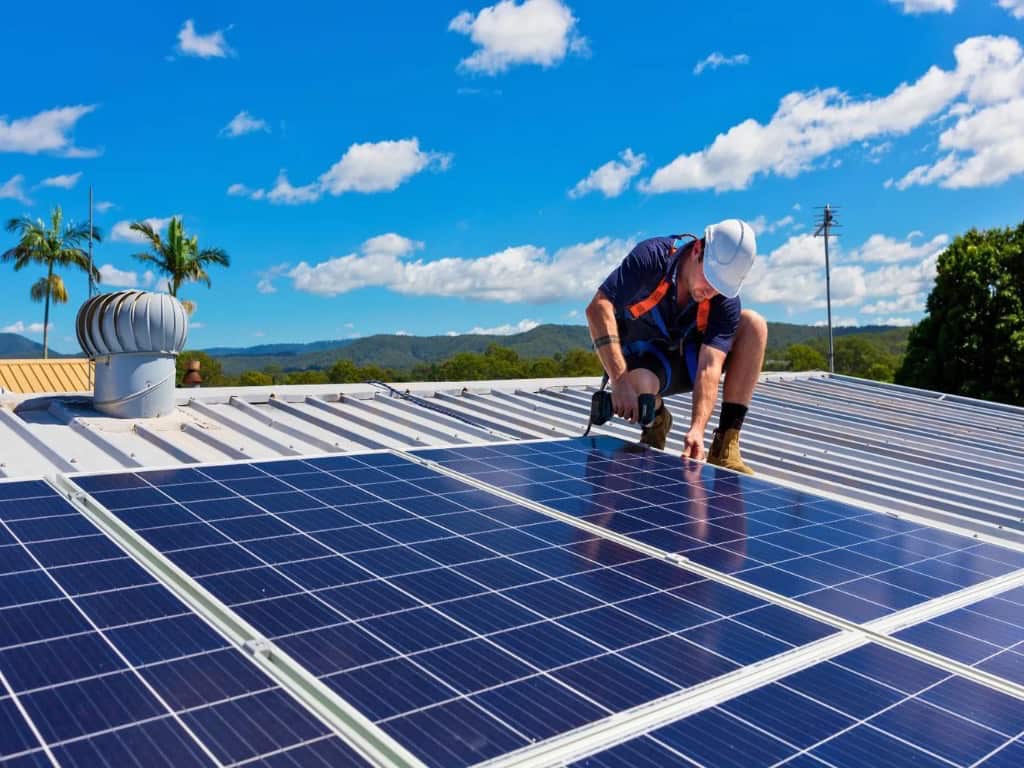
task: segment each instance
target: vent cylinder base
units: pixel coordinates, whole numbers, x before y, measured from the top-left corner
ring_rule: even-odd
[[[175,385],[176,371],[174,354],[152,354],[139,353],[104,356],[95,358],[95,384],[93,404],[96,410],[107,415],[120,418],[150,418],[168,415],[175,410]]]

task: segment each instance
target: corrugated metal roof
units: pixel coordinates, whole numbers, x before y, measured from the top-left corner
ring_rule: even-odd
[[[24,394],[83,392],[92,390],[92,362],[85,358],[58,358],[56,359],[22,359],[0,360],[0,393],[5,392]]]
[[[343,452],[376,448],[410,448],[577,435],[584,429],[596,378],[476,382],[396,384],[420,397],[415,403],[368,384],[177,390],[179,406],[172,416],[146,421],[118,420],[99,415],[84,397],[0,397],[0,476],[36,476],[59,471],[91,471]],[[744,457],[763,477],[893,513],[910,514],[1024,545],[1024,409],[827,374],[764,374],[742,434]],[[689,395],[668,399],[677,416],[668,449],[679,451],[690,408]],[[639,429],[615,419],[594,431],[634,439]]]

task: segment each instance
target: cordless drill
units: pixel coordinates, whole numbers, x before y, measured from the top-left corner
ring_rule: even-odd
[[[612,393],[602,389],[592,395],[590,414],[590,422],[594,425],[601,425],[608,421],[613,415]],[[641,394],[638,398],[639,422],[642,427],[648,427],[655,419],[655,396],[651,394]]]

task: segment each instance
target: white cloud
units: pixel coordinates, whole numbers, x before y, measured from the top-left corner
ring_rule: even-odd
[[[100,213],[104,213],[113,208],[115,204],[109,201],[102,201],[95,203],[95,210]]]
[[[914,325],[916,321],[903,317],[890,317],[879,323],[883,325],[903,327],[909,327]]]
[[[42,187],[52,187],[64,189],[72,189],[77,183],[82,176],[82,172],[76,172],[78,173],[59,175],[43,179],[38,185]]]
[[[359,252],[311,265],[303,261],[288,273],[296,290],[327,296],[333,296],[369,286],[383,287],[406,295],[453,296],[510,303],[519,302],[541,303],[560,300],[589,298],[600,281],[616,267],[632,246],[630,242],[603,238],[562,248],[550,255],[545,249],[531,245],[514,246],[481,258],[443,258],[431,261],[409,259],[424,245],[395,234],[388,234],[366,241]]]
[[[905,14],[918,14],[936,12],[952,13],[955,9],[957,0],[890,0],[891,4],[901,5]]]
[[[475,335],[512,335],[527,332],[539,326],[540,322],[530,319],[523,319],[517,323],[511,324],[505,324],[492,327],[485,327],[477,326],[469,330],[464,332],[464,334]],[[451,335],[464,335],[455,332]]]
[[[787,215],[773,222],[768,222],[764,215],[760,215],[748,222],[754,230],[757,235],[774,233],[776,230],[793,225],[795,222],[793,215]]]
[[[26,324],[19,320],[12,324],[0,328],[0,332],[22,334],[27,333],[37,335],[42,334],[44,327],[43,323],[38,322]],[[54,327],[54,323],[50,323],[48,328],[52,331]]]
[[[606,198],[614,198],[621,194],[628,186],[630,182],[642,169],[646,163],[646,158],[644,154],[635,155],[629,147],[620,154],[621,162],[613,160],[590,172],[588,176],[577,183],[569,192],[570,198],[577,198],[593,191],[600,191]]]
[[[877,164],[881,162],[883,156],[890,152],[894,144],[890,141],[885,141],[874,145],[866,144],[867,154],[866,159],[873,164]]]
[[[121,270],[110,264],[103,264],[99,269],[102,284],[109,287],[132,288],[137,288],[140,284],[138,272]]]
[[[189,321],[189,331],[195,330],[199,330],[205,328],[205,324],[203,322],[199,322]]]
[[[146,245],[148,241],[142,234],[130,229],[130,226],[133,221],[123,220],[116,223],[111,230],[110,241],[127,242]],[[157,232],[161,232],[166,228],[172,217],[160,218],[151,217],[141,220],[147,223]]]
[[[75,147],[70,134],[79,119],[95,110],[95,105],[76,105],[42,111],[30,117],[17,119],[8,122],[5,116],[0,116],[0,152],[18,152],[32,154],[43,152],[51,152],[68,157],[92,157],[98,154],[98,150]]]
[[[266,121],[260,118],[256,118],[243,109],[232,118],[230,122],[220,131],[220,135],[231,137],[238,137],[249,133],[262,131],[270,134],[270,128]]]
[[[257,330],[252,332],[253,337],[262,338],[266,336],[266,333],[262,331]]]
[[[25,196],[24,185],[24,176],[20,174],[16,174],[0,185],[0,199],[13,199],[30,206],[33,202]]]
[[[181,55],[194,56],[205,59],[210,58],[224,58],[230,55],[234,55],[234,51],[227,44],[223,30],[218,30],[204,35],[196,32],[193,20],[187,19],[178,34],[178,41],[177,50]]]
[[[368,193],[393,190],[410,177],[430,167],[444,171],[450,166],[452,155],[420,150],[418,138],[384,142],[352,144],[343,157],[319,178],[323,188],[332,195],[339,195],[349,191]]]
[[[998,5],[1009,12],[1015,19],[1024,19],[1024,0],[998,0]]]
[[[320,186],[315,183],[296,187],[289,182],[285,170],[281,169],[273,186],[268,192],[261,189],[256,190],[250,194],[251,198],[256,200],[265,198],[274,204],[295,205],[314,202],[320,198],[321,194]]]
[[[847,251],[840,242],[834,242],[830,250],[832,307],[855,307],[859,313],[878,315],[923,311],[926,296],[934,283],[937,258],[948,238],[941,235],[919,245],[875,234],[854,250]],[[813,309],[823,309],[826,305],[823,243],[820,238],[803,234],[793,236],[768,255],[759,254],[744,286],[743,299],[758,304],[782,304],[792,312]]]
[[[267,294],[276,293],[277,289],[274,280],[286,274],[290,268],[290,264],[286,263],[282,263],[271,267],[258,273],[260,278],[257,284],[257,291],[262,294]]]
[[[325,194],[336,196],[349,192],[371,193],[392,191],[416,174],[428,169],[444,171],[450,168],[452,154],[420,150],[418,138],[371,143],[352,144],[339,161],[313,182],[302,186],[292,186],[284,170],[280,171],[272,189],[252,189],[238,182],[228,187],[227,194],[234,196],[246,196],[255,200],[265,199],[275,204],[299,204],[316,202]]]
[[[723,55],[721,52],[715,51],[704,59],[699,61],[695,66],[693,70],[693,75],[700,75],[706,68],[716,69],[722,66],[731,66],[744,65],[749,63],[749,55],[742,53],[730,56]]]
[[[579,310],[575,309],[569,311],[565,316],[569,319],[573,319],[579,316]]]
[[[737,190],[747,188],[756,176],[774,174],[791,178],[818,165],[828,165],[828,154],[854,143],[906,134],[954,105],[955,99],[964,98],[970,105],[982,107],[1020,97],[1024,89],[1024,66],[1019,42],[1010,37],[974,37],[955,47],[956,68],[950,71],[933,66],[916,81],[899,85],[890,94],[874,99],[856,100],[836,87],[785,95],[768,124],[750,118],[732,127],[702,150],[679,156],[640,185],[646,192],[657,193],[691,189]],[[947,131],[942,142],[949,148],[978,150],[977,142],[995,141],[995,124]],[[980,173],[980,168],[955,166],[946,175],[962,171],[956,178],[949,179],[949,186],[965,185]],[[1016,142],[1004,135],[1012,126],[1004,124],[998,147],[1018,160]],[[957,126],[978,116],[960,116]]]
[[[853,317],[847,317],[833,316],[832,321],[833,327],[858,327],[860,324],[857,318]],[[816,327],[822,327],[827,326],[827,317],[826,319],[815,321],[812,325]]]
[[[394,332],[394,335],[399,336],[409,336],[411,335],[408,331],[403,329],[399,329]]]
[[[587,40],[577,33],[577,20],[569,7],[559,0],[524,0],[521,4],[511,0],[502,0],[494,5],[483,8],[475,17],[470,11],[463,11],[450,21],[448,29],[469,36],[479,49],[459,63],[459,68],[464,71],[494,75],[520,64],[535,64],[545,67],[555,66],[562,62],[568,53],[586,56],[589,52]]]
[[[906,240],[899,241],[881,234],[874,234],[859,248],[851,252],[849,259],[853,262],[876,263],[896,263],[910,261],[920,261],[942,251],[949,242],[949,237],[943,233],[926,242],[916,245],[910,242],[915,235],[920,236],[919,231],[909,234]]]

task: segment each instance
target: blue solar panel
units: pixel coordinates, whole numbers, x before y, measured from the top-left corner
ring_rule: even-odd
[[[872,643],[818,664],[574,763],[592,768],[622,765],[700,765],[748,768],[773,765],[800,766],[1010,766],[1021,755],[1024,708],[1017,699]]]
[[[0,674],[0,761],[5,765],[50,765],[44,745],[61,765],[210,765],[250,761],[256,765],[286,760],[289,765],[365,764],[347,745],[153,578],[47,485],[37,482],[0,483]]]
[[[946,532],[696,463],[682,464],[676,456],[643,450],[614,438],[602,437],[503,445],[419,450],[414,452],[448,468],[665,551],[679,553],[696,562],[851,621],[866,622],[1024,567],[1024,554]]]
[[[391,454],[366,455],[195,468],[186,474],[78,477],[77,482],[241,616],[430,765],[448,765],[479,762],[710,679],[834,633],[835,628],[808,619],[472,487]],[[152,509],[168,509],[165,523]]]
[[[1007,679],[1024,686],[1024,588],[1017,588],[960,608],[899,632],[895,637]]]

